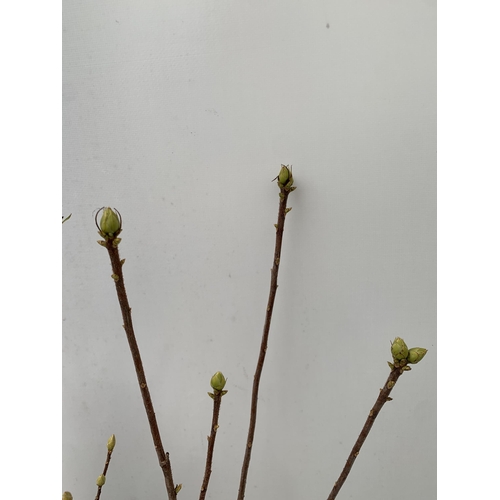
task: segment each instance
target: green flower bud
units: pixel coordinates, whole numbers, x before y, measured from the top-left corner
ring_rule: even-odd
[[[291,170],[287,167],[289,166],[281,165],[281,169],[279,174],[278,177],[278,183],[283,187],[290,188],[293,184],[293,176]]]
[[[107,207],[102,209],[103,211],[100,222],[99,227],[103,233],[109,235],[113,235],[121,229],[121,218],[118,217],[118,213],[109,207]]]
[[[416,347],[415,348],[411,348],[408,353],[408,363],[415,364],[421,361],[426,354],[428,349]]]
[[[112,452],[114,448],[116,443],[116,439],[114,434],[113,433],[109,439],[108,438],[107,447],[108,451]]]
[[[291,173],[287,166],[283,165],[281,165],[281,169],[279,174],[278,177],[279,182],[284,185],[287,183],[290,177]]]
[[[399,337],[396,337],[391,347],[391,352],[394,359],[395,360],[399,360],[406,359],[408,355],[408,348],[404,340]]]
[[[106,476],[101,474],[97,479],[96,481],[96,485],[100,487],[101,487],[105,484],[106,480]]]
[[[67,491],[62,494],[62,500],[73,500],[73,497],[71,493]]]
[[[212,388],[217,391],[221,391],[223,390],[226,383],[226,380],[223,375],[220,371],[219,371],[215,373],[211,379],[210,383]]]

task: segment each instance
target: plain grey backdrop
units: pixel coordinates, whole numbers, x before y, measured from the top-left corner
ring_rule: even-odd
[[[184,484],[179,499],[197,498],[203,474],[212,408],[209,379],[219,369],[229,378],[223,401],[208,499],[236,499],[248,425],[251,389],[268,296],[279,188],[272,181],[282,164],[292,164],[297,190],[290,195],[276,304],[260,393],[259,413],[246,499],[326,499],[388,374],[390,340],[401,335],[409,345],[429,348],[426,358],[400,379],[368,438],[338,498],[422,500],[436,497],[436,5],[434,0],[245,1],[181,0],[68,0],[63,3],[63,215],[73,214],[63,228],[63,490],[71,491],[75,500],[95,497],[95,481],[103,467],[108,437],[114,432],[117,441],[102,499],[167,498],[152,442],[113,285],[107,252],[100,246],[92,214],[101,206],[117,207],[124,218],[121,253],[137,336],[165,447],[170,452],[175,482]]]

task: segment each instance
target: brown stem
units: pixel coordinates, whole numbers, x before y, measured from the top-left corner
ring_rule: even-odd
[[[252,393],[250,421],[242,469],[238,494],[238,500],[243,500],[244,498],[254,436],[256,423],[259,385],[266,354],[271,321],[276,292],[278,287],[277,283],[281,252],[285,218],[287,212],[286,207],[288,196],[291,191],[280,186],[280,199],[278,215],[278,221],[276,225],[276,239],[273,266],[271,270],[271,280],[269,297],[266,311],[265,320],[259,356],[254,378]]]
[[[106,476],[110,460],[111,460],[112,451],[108,451],[107,453],[107,457],[105,463],[102,475],[105,476]],[[95,498],[95,500],[99,500],[102,488],[102,486],[98,486],[97,494]]]
[[[217,431],[219,427],[218,422],[222,396],[222,391],[214,390],[214,395],[213,399],[214,401],[212,423],[210,436],[208,436],[208,444],[206,466],[202,486],[200,492],[199,500],[204,500],[206,495],[210,478],[212,462],[216,436]]]
[[[375,420],[385,403],[391,400],[389,396],[395,384],[403,372],[402,368],[395,368],[391,370],[390,374],[373,407],[370,412],[362,430],[348,458],[346,463],[327,500],[334,500],[337,496],[340,490],[347,478],[364,442],[366,439],[373,425]]]
[[[161,439],[158,427],[151,397],[149,391],[143,366],[138,345],[135,336],[132,322],[131,309],[129,305],[124,282],[122,270],[123,261],[120,260],[118,249],[114,238],[110,238],[106,240],[106,247],[110,257],[116,289],[124,323],[123,326],[125,330],[129,344],[143,401],[147,415],[152,436],[159,463],[164,475],[167,492],[169,500],[176,500],[177,496],[176,489],[174,485],[173,476],[168,453],[165,453]]]

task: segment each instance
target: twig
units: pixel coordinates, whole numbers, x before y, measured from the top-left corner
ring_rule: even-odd
[[[278,179],[278,185],[280,188],[280,198],[277,224],[275,225],[276,229],[276,239],[273,266],[271,270],[271,280],[269,297],[265,316],[265,320],[259,356],[254,378],[251,401],[251,408],[250,421],[242,469],[238,494],[238,500],[244,500],[246,485],[256,425],[259,385],[267,349],[271,320],[276,293],[278,286],[277,282],[280,260],[285,218],[286,214],[291,209],[287,209],[287,200],[290,193],[296,187],[291,187],[293,183],[293,179],[287,167],[283,166]],[[290,176],[283,179],[282,176],[283,169],[287,169]]]
[[[95,500],[99,500],[100,498],[102,487],[104,484],[107,472],[114,446],[114,442],[113,441],[113,446],[110,446],[111,440],[115,440],[114,435],[113,435],[108,442],[108,450],[106,459],[104,467],[102,474],[102,476],[99,476],[98,481],[98,487],[97,494],[95,498]],[[100,479],[103,478],[102,481],[102,485]]]
[[[213,397],[213,402],[214,400],[212,423],[210,436],[207,436],[208,440],[208,445],[205,472],[200,492],[199,500],[204,500],[206,495],[210,478],[215,442],[217,431],[219,427],[218,422],[221,403],[223,394],[222,391],[214,390]]]
[[[164,450],[158,427],[151,397],[149,391],[139,349],[134,332],[132,321],[131,310],[128,300],[124,283],[122,270],[123,262],[120,258],[116,241],[119,238],[113,237],[107,237],[104,245],[107,249],[110,257],[116,289],[124,323],[123,326],[126,333],[132,355],[137,377],[151,432],[160,467],[163,472],[169,500],[176,500],[177,496],[169,456]]]
[[[367,437],[372,427],[377,416],[386,402],[391,400],[389,396],[395,384],[403,372],[402,368],[396,367],[392,369],[390,374],[373,407],[370,412],[361,432],[348,458],[346,463],[327,500],[334,500],[337,496],[341,488],[346,480],[357,457],[363,444]]]

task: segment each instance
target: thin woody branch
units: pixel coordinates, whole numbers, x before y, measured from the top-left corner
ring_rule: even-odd
[[[222,373],[219,371],[212,376],[210,383],[214,393],[209,392],[208,395],[214,400],[212,423],[210,436],[207,436],[208,444],[206,464],[204,476],[200,492],[199,500],[204,500],[206,495],[210,478],[216,436],[219,426],[218,421],[222,397],[229,391],[223,390],[226,384],[226,380]]]
[[[259,356],[254,377],[251,401],[251,408],[249,428],[247,438],[238,494],[238,500],[243,500],[244,498],[248,473],[256,426],[259,387],[266,354],[273,310],[278,284],[277,282],[281,255],[285,218],[286,214],[292,209],[287,208],[287,200],[290,192],[294,190],[293,183],[293,178],[291,172],[286,166],[282,166],[279,176],[277,177],[280,190],[279,196],[280,198],[278,214],[278,220],[276,226],[276,239],[273,266],[271,270],[271,280],[270,289]]]
[[[206,496],[209,482],[212,470],[212,463],[216,437],[219,426],[218,422],[222,396],[223,395],[221,391],[214,390],[213,397],[213,415],[210,436],[207,436],[208,442],[207,455],[205,471],[200,493],[199,500],[204,500]]]
[[[100,500],[101,491],[106,479],[107,472],[116,440],[114,433],[109,439],[107,445],[108,450],[106,459],[102,475],[99,476],[96,482],[98,488],[95,500]]]
[[[362,430],[350,453],[345,465],[327,500],[334,500],[345,482],[364,443],[378,415],[386,402],[391,401],[390,394],[400,376],[406,371],[412,370],[409,364],[416,364],[421,361],[428,351],[426,349],[417,347],[409,349],[403,339],[397,337],[391,344],[391,353],[393,357],[393,363],[388,363],[391,369],[388,379],[381,390],[374,405],[370,411]]]
[[[99,225],[100,233],[106,240],[98,242],[108,250],[113,272],[112,277],[114,281],[123,319],[124,327],[131,352],[142,397],[160,467],[163,473],[169,500],[176,500],[178,490],[174,483],[169,454],[165,453],[160,434],[151,397],[148,386],[137,341],[135,335],[132,320],[131,312],[125,287],[122,269],[124,262],[119,256],[118,245],[121,239],[117,237],[121,231],[121,222],[111,208],[105,208]]]
[[[334,500],[345,482],[358,455],[373,425],[375,420],[385,403],[390,400],[389,396],[396,382],[403,372],[398,368],[394,368],[391,372],[373,407],[370,411],[366,421],[356,442],[352,449],[344,467],[327,500]]]

